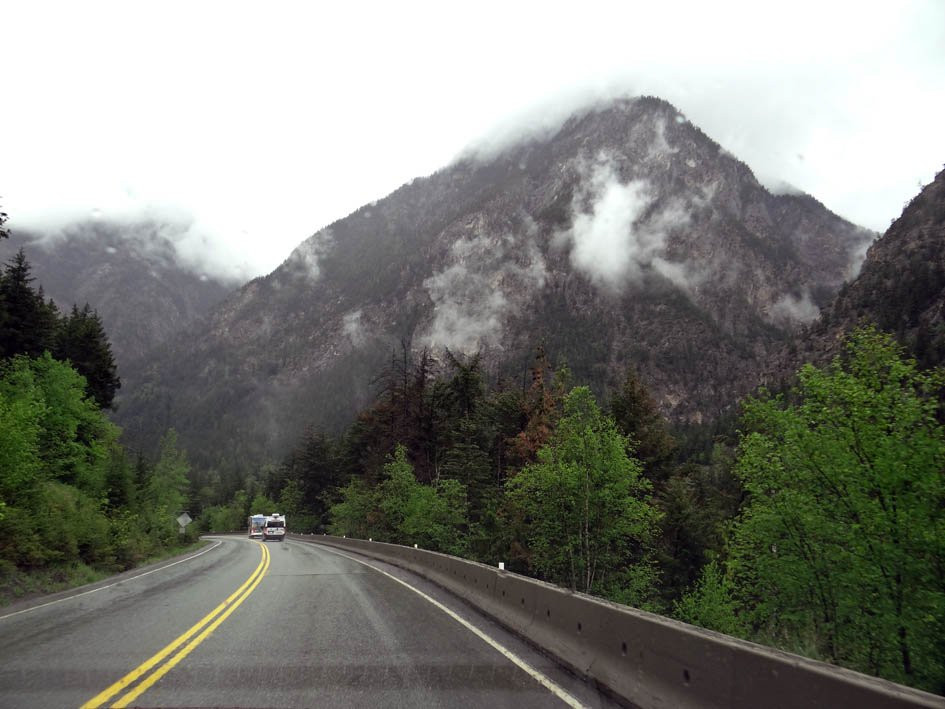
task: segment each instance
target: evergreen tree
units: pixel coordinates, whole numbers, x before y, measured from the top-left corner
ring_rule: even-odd
[[[531,382],[523,397],[521,411],[523,422],[522,427],[511,443],[511,448],[517,464],[521,466],[535,460],[538,450],[551,438],[557,417],[557,410],[552,386],[549,381],[551,377],[551,368],[543,345],[539,345],[533,366],[530,371]]]
[[[31,283],[35,280],[31,275],[31,267],[26,258],[23,249],[20,249],[12,261],[8,263],[0,280],[0,358],[7,358],[20,354],[36,358],[52,346],[55,320],[50,321],[47,305],[32,287]]]
[[[313,516],[312,524],[315,529],[322,530],[327,522],[329,507],[328,494],[344,482],[344,474],[337,444],[322,432],[309,432],[290,455],[282,467],[282,478],[278,494],[281,498],[287,486],[294,482],[298,484],[301,494],[301,498],[298,504],[298,511]],[[277,491],[267,488],[271,494],[276,495]]]
[[[70,314],[61,320],[55,336],[53,352],[57,359],[70,362],[75,369],[86,378],[88,392],[101,408],[111,408],[117,389],[121,386],[116,364],[111,351],[111,347],[99,316],[87,303],[81,311],[74,305]]]
[[[651,480],[655,478],[658,468],[665,472],[664,464],[672,454],[675,446],[673,438],[667,431],[666,422],[646,388],[632,369],[628,370],[621,389],[611,398],[609,412],[622,434],[629,437],[633,445],[636,457],[642,461]]]

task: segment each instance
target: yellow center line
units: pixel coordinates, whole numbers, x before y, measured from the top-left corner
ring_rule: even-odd
[[[112,697],[124,690],[146,674],[179,648],[208,624],[212,622],[202,633],[166,664],[145,680],[134,690],[120,699],[114,706],[125,706],[149,687],[188,654],[208,636],[248,597],[261,581],[269,566],[270,556],[268,549],[263,543],[256,542],[261,548],[262,554],[260,562],[249,578],[235,591],[213,610],[185,632],[153,656],[103,691],[82,705],[80,709],[89,709],[101,707]]]

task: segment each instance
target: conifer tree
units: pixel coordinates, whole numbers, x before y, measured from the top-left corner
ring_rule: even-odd
[[[74,305],[70,314],[63,318],[57,331],[54,343],[54,354],[57,359],[69,361],[76,370],[86,378],[88,392],[102,409],[111,407],[120,382],[109,342],[100,318],[97,313],[87,303],[81,311]]]
[[[665,421],[648,391],[631,367],[627,372],[623,385],[610,401],[609,412],[621,433],[631,439],[636,457],[643,462],[648,473],[652,478],[654,467],[668,459],[674,450],[675,442],[667,430]]]
[[[31,275],[31,267],[26,258],[23,249],[20,249],[12,261],[8,263],[0,280],[0,358],[7,358],[19,354],[35,357],[39,356],[51,346],[53,333],[46,305],[30,284],[35,280]]]
[[[543,344],[539,345],[531,372],[531,384],[524,394],[522,409],[524,424],[521,431],[512,441],[512,450],[521,466],[534,460],[538,450],[551,438],[557,413],[553,390],[548,381],[551,370]]]

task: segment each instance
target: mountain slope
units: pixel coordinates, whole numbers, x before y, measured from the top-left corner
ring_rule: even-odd
[[[86,303],[98,311],[108,334],[122,377],[129,366],[156,345],[165,341],[206,313],[239,284],[194,271],[181,263],[172,240],[162,234],[166,227],[157,223],[117,224],[101,221],[74,223],[55,235],[16,229],[9,240],[0,241],[0,261],[7,262],[22,247],[31,266],[36,286],[42,285],[47,298],[51,297],[65,313],[75,304],[81,307]]]
[[[208,446],[242,461],[258,460],[283,453],[307,423],[337,431],[372,397],[370,382],[402,339],[417,348],[482,351],[490,375],[520,377],[536,345],[542,340],[554,359],[566,359],[577,378],[603,391],[618,381],[627,366],[635,366],[667,414],[680,422],[710,419],[757,383],[764,358],[831,300],[874,235],[845,221],[808,196],[769,194],[746,166],[728,154],[663,100],[641,97],[575,115],[550,139],[527,141],[492,158],[467,158],[357,211],[307,239],[271,275],[252,281],[214,310],[207,327],[169,343],[143,374],[125,386],[120,418],[134,442],[147,446],[164,426],[176,425],[192,449]]]
[[[924,366],[936,366],[945,362],[945,168],[904,208],[903,213],[870,248],[858,277],[840,291],[835,301],[811,327],[799,348],[783,367],[789,372],[801,361],[824,361],[837,354],[844,334],[859,325],[874,324],[882,330],[893,333]]]

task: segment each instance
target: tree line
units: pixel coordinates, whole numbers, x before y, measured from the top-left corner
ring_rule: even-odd
[[[159,457],[153,462],[132,455],[119,444],[119,429],[105,416],[120,383],[105,330],[97,313],[87,306],[62,316],[53,302],[44,298],[42,288],[34,289],[29,264],[22,249],[0,274],[0,594],[6,601],[28,592],[52,590],[56,584],[127,569],[162,551],[193,541],[193,533],[182,539],[175,519],[187,502],[189,467],[172,431],[163,439]]]
[[[945,691],[945,417],[945,369],[921,370],[888,335],[866,328],[851,334],[844,353],[825,368],[803,367],[793,389],[776,395],[763,391],[741,403],[739,415],[710,429],[671,430],[633,370],[627,372],[622,386],[602,405],[588,388],[575,385],[566,366],[553,367],[541,346],[524,383],[499,382],[487,387],[480,357],[447,353],[439,368],[428,352],[414,353],[404,344],[377,379],[379,398],[337,439],[310,430],[285,460],[250,480],[256,501],[242,489],[228,502],[207,507],[202,522],[218,529],[240,525],[253,504],[271,505],[289,514],[292,528],[419,546],[506,567],[564,586],[940,693]]]

